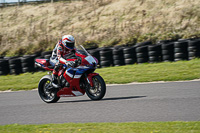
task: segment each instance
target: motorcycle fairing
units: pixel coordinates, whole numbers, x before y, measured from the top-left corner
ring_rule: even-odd
[[[82,75],[85,71],[84,71],[80,69],[80,70],[76,68],[68,68],[63,75],[68,82],[69,82],[70,86],[71,87],[65,87],[62,89],[58,91],[57,96],[65,97],[74,96],[81,96],[85,94],[85,90],[81,89],[80,86],[80,79]]]
[[[87,76],[88,79],[91,87],[93,87],[94,86],[92,78],[93,77],[100,74],[96,73],[89,73]]]
[[[59,91],[58,90],[57,96],[64,97],[77,96],[81,96],[85,94],[85,90],[81,89],[80,86],[80,79],[81,77],[85,72],[86,71],[90,69],[90,67],[78,67],[76,68],[68,68],[64,74],[63,75],[68,82],[69,82],[70,86],[71,87],[65,87]],[[92,77],[96,75],[100,75],[97,73],[89,73],[87,77],[91,86],[93,87],[94,86],[93,83]]]
[[[35,61],[35,65],[36,65],[45,69],[46,70],[52,71],[54,70],[50,68],[47,66],[51,66],[49,62],[49,59],[36,59]]]
[[[69,77],[70,76],[63,74],[68,77],[65,78],[69,79],[71,80],[68,80],[68,81],[70,85],[70,87],[65,87],[58,91],[57,96],[63,97],[76,96],[81,96],[85,94],[85,90],[81,89],[80,86],[80,78],[73,79]]]

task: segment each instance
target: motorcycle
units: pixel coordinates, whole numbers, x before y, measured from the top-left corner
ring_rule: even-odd
[[[47,103],[52,103],[57,102],[60,98],[61,97],[67,97],[82,96],[86,93],[88,97],[92,100],[101,100],[104,96],[106,92],[106,87],[105,83],[103,79],[98,73],[94,73],[95,69],[97,68],[98,60],[94,57],[89,54],[82,45],[78,45],[80,46],[76,47],[76,52],[73,56],[69,56],[66,61],[72,61],[74,65],[75,66],[68,67],[70,66],[63,65],[61,70],[59,71],[58,76],[58,84],[61,86],[58,88],[53,86],[52,83],[52,76],[50,72],[49,75],[47,75],[43,76],[40,80],[38,86],[38,92],[42,100]],[[35,61],[35,65],[49,71],[53,71],[54,67],[50,65],[49,60],[50,59],[36,59]]]

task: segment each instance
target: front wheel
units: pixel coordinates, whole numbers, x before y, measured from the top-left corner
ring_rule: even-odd
[[[87,87],[86,92],[86,93],[91,100],[101,100],[104,96],[106,92],[106,87],[105,83],[103,79],[100,75],[97,75],[93,77],[92,78],[94,86],[92,88],[91,86]]]
[[[56,102],[61,98],[57,96],[58,89],[54,88],[52,88],[51,84],[51,80],[52,80],[50,75],[47,75],[43,77],[40,81],[38,87],[38,91],[41,98],[44,102],[48,103],[52,103]]]

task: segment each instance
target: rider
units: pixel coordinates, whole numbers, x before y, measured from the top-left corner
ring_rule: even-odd
[[[61,40],[58,41],[60,42],[58,42],[53,50],[52,55],[50,59],[50,64],[55,67],[54,68],[52,76],[52,84],[55,88],[59,88],[60,86],[61,85],[58,85],[58,83],[57,79],[59,70],[62,69],[62,64],[66,64],[69,68],[69,66],[73,66],[74,62],[70,61],[67,61],[66,58],[67,57],[70,55],[75,53],[75,47],[74,49],[75,40],[73,36],[71,35],[64,35]]]

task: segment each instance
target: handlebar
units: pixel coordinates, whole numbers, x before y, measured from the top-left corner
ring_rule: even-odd
[[[70,61],[68,62],[72,62],[74,63],[64,64],[63,63],[63,67],[67,67],[65,68],[72,67],[73,68],[79,66],[82,62],[82,58],[78,56],[75,56],[78,58],[74,61]]]

